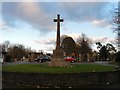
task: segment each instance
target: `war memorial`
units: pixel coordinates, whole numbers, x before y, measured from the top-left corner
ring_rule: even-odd
[[[2,71],[2,76],[3,88],[120,88],[119,86],[120,82],[120,70],[115,70],[111,71],[102,71],[98,72],[94,71],[88,72],[81,72],[67,73],[66,72],[58,73],[57,72],[55,73],[45,72],[47,73],[39,72],[22,72]],[[47,63],[48,67],[46,68],[51,68],[53,69],[57,67],[62,68],[69,68],[71,69],[75,67],[71,67],[72,65],[68,62],[65,61],[63,55],[63,51],[60,45],[60,22],[63,22],[63,19],[60,19],[60,14],[57,14],[57,19],[54,19],[54,22],[57,22],[57,32],[56,43],[56,47],[54,51],[53,52],[53,56],[51,62]],[[11,84],[9,87],[8,83],[12,83]]]
[[[49,66],[66,66],[70,64],[71,63],[67,62],[64,60],[63,51],[60,45],[60,22],[63,22],[63,19],[60,19],[60,14],[57,14],[57,19],[54,19],[54,22],[57,22],[57,35],[56,44],[56,48],[53,52],[53,55],[52,60],[49,64]]]

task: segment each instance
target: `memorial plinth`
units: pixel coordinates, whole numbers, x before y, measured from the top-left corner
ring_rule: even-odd
[[[60,45],[60,22],[63,22],[63,19],[60,19],[60,15],[58,13],[57,18],[58,19],[54,19],[54,22],[57,22],[57,36],[56,40],[57,38],[56,43],[56,48],[57,49],[53,50],[53,54],[51,62],[48,63],[49,66],[66,66],[70,65],[70,62],[65,61],[64,58],[64,54],[62,49]]]

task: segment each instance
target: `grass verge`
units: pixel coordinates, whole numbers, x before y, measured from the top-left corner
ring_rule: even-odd
[[[87,72],[96,72],[107,71],[111,71],[115,70],[115,67],[111,66],[107,66],[98,64],[78,64],[65,67],[52,67],[48,66],[45,64],[19,64],[21,65],[16,65],[4,66],[2,67],[2,71],[6,71],[19,72],[30,72],[45,73],[72,73]]]

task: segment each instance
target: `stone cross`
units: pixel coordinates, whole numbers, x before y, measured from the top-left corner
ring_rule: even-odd
[[[57,14],[57,19],[54,19],[54,22],[57,22],[57,38],[56,45],[56,49],[59,50],[60,48],[60,22],[63,22],[63,19],[60,19],[60,14]]]
[[[63,22],[63,19],[60,19],[60,15],[58,13],[57,15],[57,19],[54,19],[54,22],[57,22],[57,35],[56,39],[57,37],[56,42],[56,48],[57,49],[53,50],[53,54],[52,57],[51,62],[48,62],[48,66],[58,66],[63,67],[61,66],[66,66],[70,65],[70,63],[66,61],[65,61],[64,57],[64,53],[61,47],[60,46],[60,22]]]

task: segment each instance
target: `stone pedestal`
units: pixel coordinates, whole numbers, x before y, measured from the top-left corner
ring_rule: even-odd
[[[65,61],[63,54],[63,50],[61,49],[59,50],[53,50],[53,56],[51,62],[48,63],[48,66],[66,66],[70,65],[70,62]]]

